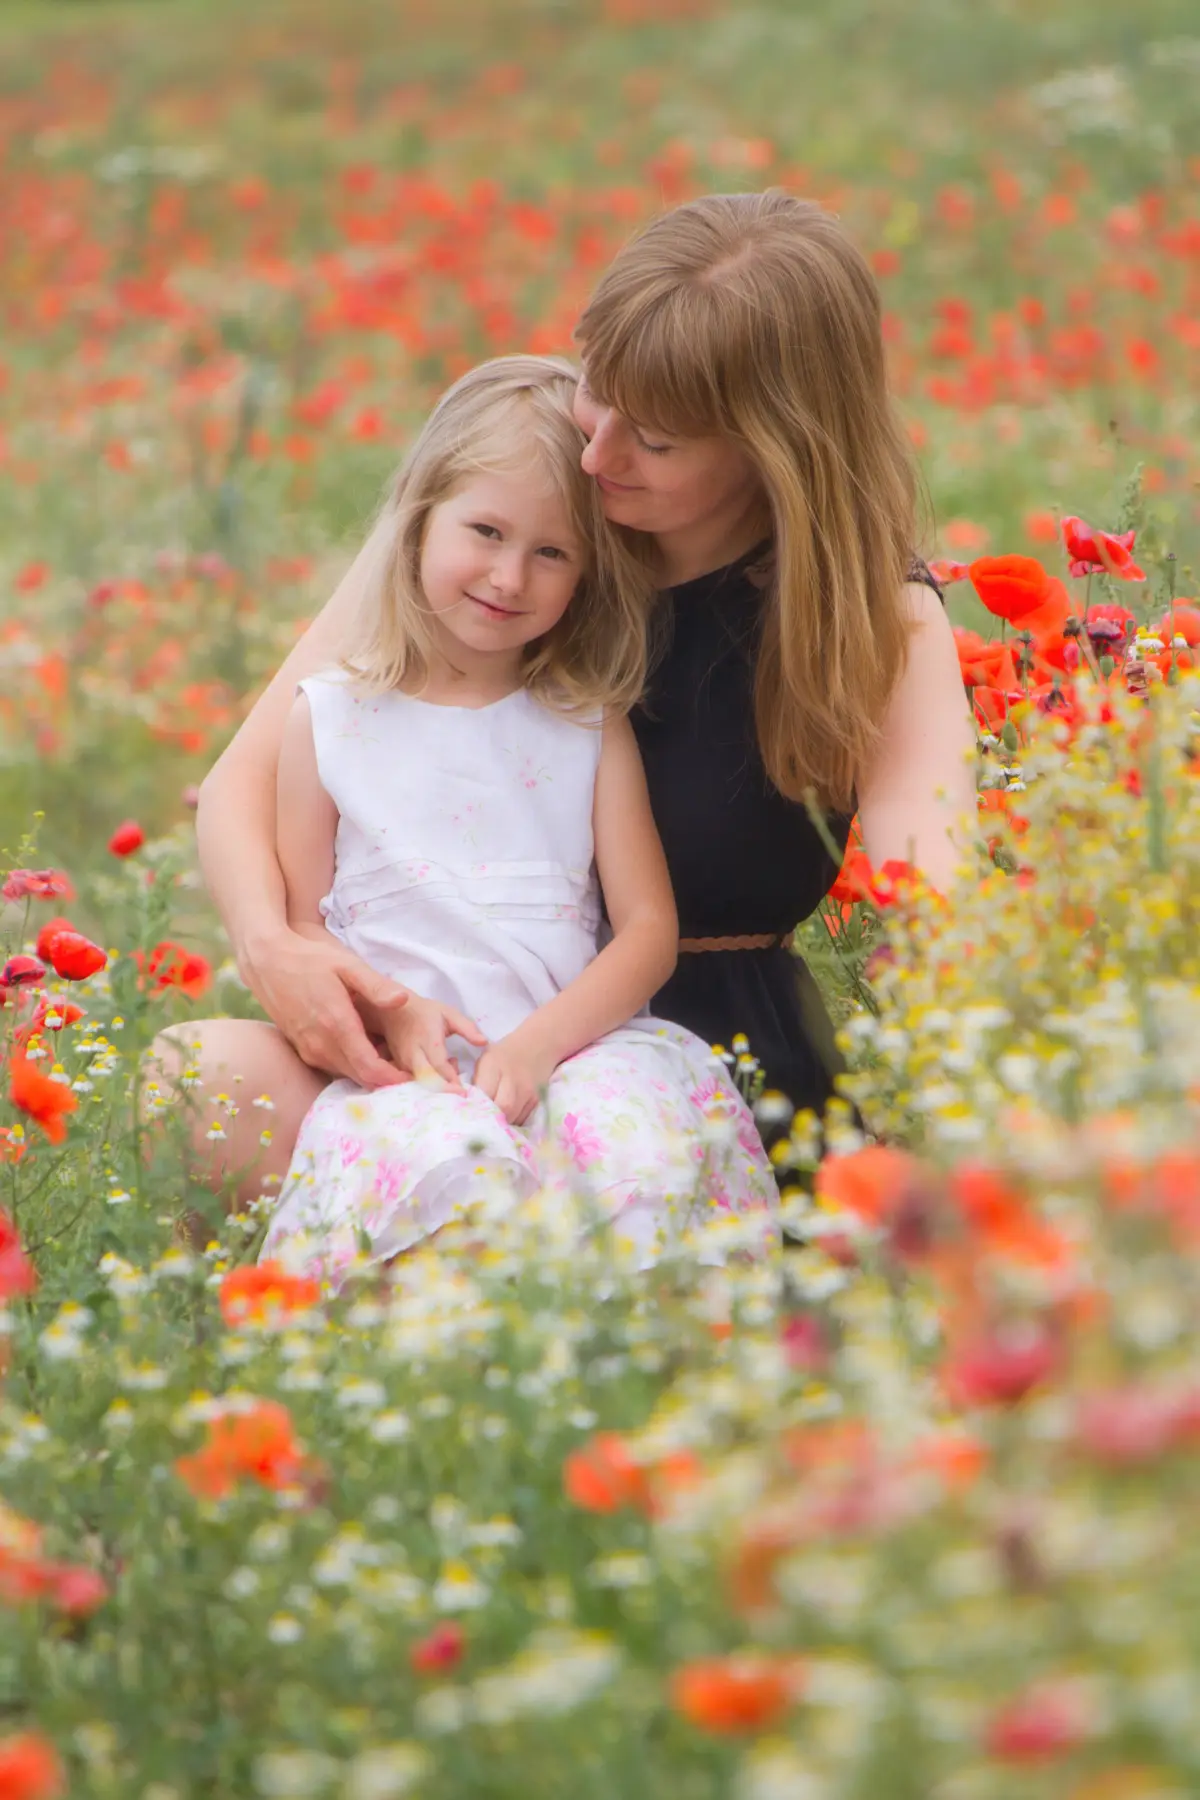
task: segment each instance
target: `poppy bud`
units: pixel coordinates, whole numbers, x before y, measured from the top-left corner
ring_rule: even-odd
[[[131,819],[125,821],[117,827],[109,841],[108,848],[113,855],[124,858],[136,852],[145,842],[144,832],[137,822]]]

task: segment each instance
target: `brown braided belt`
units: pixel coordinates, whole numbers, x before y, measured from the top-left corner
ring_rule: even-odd
[[[681,952],[692,953],[713,951],[765,949],[789,945],[793,934],[789,932],[784,934],[775,933],[741,936],[681,938],[678,947]]]

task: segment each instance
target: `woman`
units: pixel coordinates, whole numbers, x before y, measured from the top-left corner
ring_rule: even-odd
[[[974,808],[973,733],[951,631],[928,572],[913,562],[915,481],[908,443],[887,395],[878,293],[868,267],[834,219],[814,205],[776,192],[697,199],[659,218],[615,258],[577,328],[583,366],[576,416],[590,441],[583,464],[600,486],[608,518],[653,537],[663,598],[656,618],[658,658],[636,727],[681,916],[681,964],[651,1009],[715,1042],[745,1031],[769,1078],[798,1105],[821,1106],[831,1091],[831,1034],[811,977],[785,948],[792,931],[826,893],[837,869],[805,802],[823,807],[828,835],[840,850],[856,806],[868,857],[910,859],[941,889],[953,881]],[[273,832],[279,741],[298,680],[336,661],[371,563],[370,542],[267,689],[201,788],[198,828],[203,871],[229,932],[243,976],[274,1024],[216,1019],[177,1031],[168,1058],[186,1057],[200,1092],[229,1091],[223,1138],[202,1141],[214,1182],[239,1177],[243,1199],[286,1171],[300,1121],[333,1072],[376,1087],[402,1078],[369,1042],[356,1002],[374,1022],[404,996],[333,940],[320,944],[288,930]],[[272,1143],[260,1151],[262,1118],[236,1096],[272,1097]]]

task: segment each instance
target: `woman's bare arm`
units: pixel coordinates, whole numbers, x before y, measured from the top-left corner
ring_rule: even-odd
[[[280,748],[299,679],[336,664],[355,618],[363,589],[379,549],[374,532],[319,615],[295,646],[201,786],[196,820],[202,873],[228,932],[241,974],[260,1004],[306,1062],[374,1087],[397,1081],[400,1074],[372,1047],[352,996],[384,1009],[403,1003],[404,990],[374,971],[331,937],[324,943],[309,940],[288,926],[284,881],[276,850],[276,786]]]
[[[968,855],[976,827],[975,736],[950,622],[934,591],[915,582],[905,588],[915,622],[907,665],[888,707],[879,754],[859,785],[859,817],[865,852],[875,867],[891,859],[910,861],[939,891],[948,892]]]

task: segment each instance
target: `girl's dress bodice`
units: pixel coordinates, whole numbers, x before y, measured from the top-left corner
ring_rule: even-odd
[[[576,978],[596,954],[601,907],[593,863],[592,800],[601,742],[599,726],[554,712],[521,689],[480,710],[436,705],[393,691],[373,693],[335,673],[306,680],[320,781],[338,808],[335,880],[320,908],[331,931],[373,967],[415,991],[467,1012],[490,1040],[504,1036]]]

